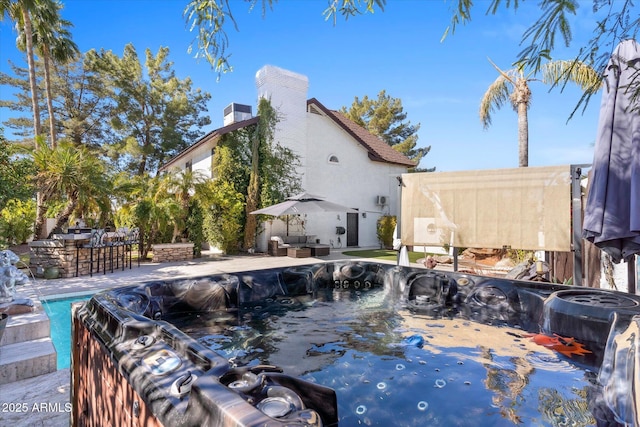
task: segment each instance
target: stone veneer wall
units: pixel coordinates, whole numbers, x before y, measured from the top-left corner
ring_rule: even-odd
[[[194,243],[174,243],[170,244],[152,244],[153,262],[168,262],[188,260],[193,259],[193,253]]]
[[[33,256],[31,256],[29,268],[34,272],[41,271],[49,267],[57,267],[62,278],[74,277],[76,273],[76,253],[78,253],[78,270],[79,275],[89,275],[90,248],[81,248],[77,251],[76,244],[80,245],[88,243],[88,240],[65,240],[53,239],[47,240],[36,241],[29,243]]]

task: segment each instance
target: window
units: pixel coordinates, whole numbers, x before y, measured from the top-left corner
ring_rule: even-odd
[[[337,156],[335,155],[330,155],[328,159],[329,164],[330,163],[337,164],[339,163],[339,160]]]

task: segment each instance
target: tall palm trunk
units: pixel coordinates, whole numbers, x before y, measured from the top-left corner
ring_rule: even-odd
[[[34,54],[33,49],[33,37],[31,20],[28,10],[23,7],[22,13],[24,24],[25,38],[27,58],[29,74],[29,80],[31,92],[34,126],[34,145],[36,150],[38,150],[38,141],[41,130],[39,105],[38,101]],[[45,197],[39,190],[36,194],[36,221],[34,227],[34,234],[37,239],[41,239],[46,238],[45,221],[46,223],[46,214]]]
[[[519,103],[518,106],[518,136],[519,158],[519,167],[528,167],[528,116],[527,105],[524,103]]]
[[[26,8],[22,8],[22,12],[23,18],[26,43],[26,48],[29,76],[29,80],[31,92],[34,126],[34,143],[37,150],[37,143],[35,140],[39,135],[41,131],[40,116],[37,91],[37,87],[34,56],[33,43],[33,36],[31,20],[28,10]]]
[[[78,194],[79,193],[75,192],[67,195],[67,203],[63,209],[56,218],[56,222],[53,229],[59,228],[66,223],[73,212],[76,208],[78,204]]]
[[[44,45],[43,50],[44,73],[45,81],[45,87],[47,104],[47,108],[49,116],[49,129],[51,141],[51,148],[55,150],[57,143],[57,139],[55,127],[55,121],[52,100],[51,83],[50,76],[51,56],[48,47]]]
[[[513,104],[517,106],[518,122],[518,135],[519,157],[519,167],[528,167],[528,109],[531,99],[531,92],[528,86],[527,80],[523,78],[518,78],[515,83],[515,88],[512,96]]]

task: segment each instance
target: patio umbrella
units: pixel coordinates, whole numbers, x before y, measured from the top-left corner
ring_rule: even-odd
[[[600,112],[590,187],[588,194],[583,225],[583,236],[610,255],[615,264],[640,252],[640,104],[635,92],[640,86],[640,46],[635,40],[625,40],[616,47],[607,66]]]
[[[302,214],[326,212],[340,212],[355,213],[358,211],[326,200],[324,198],[304,192],[288,198],[283,202],[264,208],[249,213],[252,214],[261,214],[275,216],[279,216],[295,214]]]

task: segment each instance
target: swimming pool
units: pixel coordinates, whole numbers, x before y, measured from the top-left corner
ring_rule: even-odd
[[[50,324],[51,338],[57,353],[57,370],[65,369],[70,367],[71,331],[71,307],[73,303],[78,302],[85,301],[91,298],[91,294],[61,298],[51,298],[42,300],[42,305],[50,320]]]

